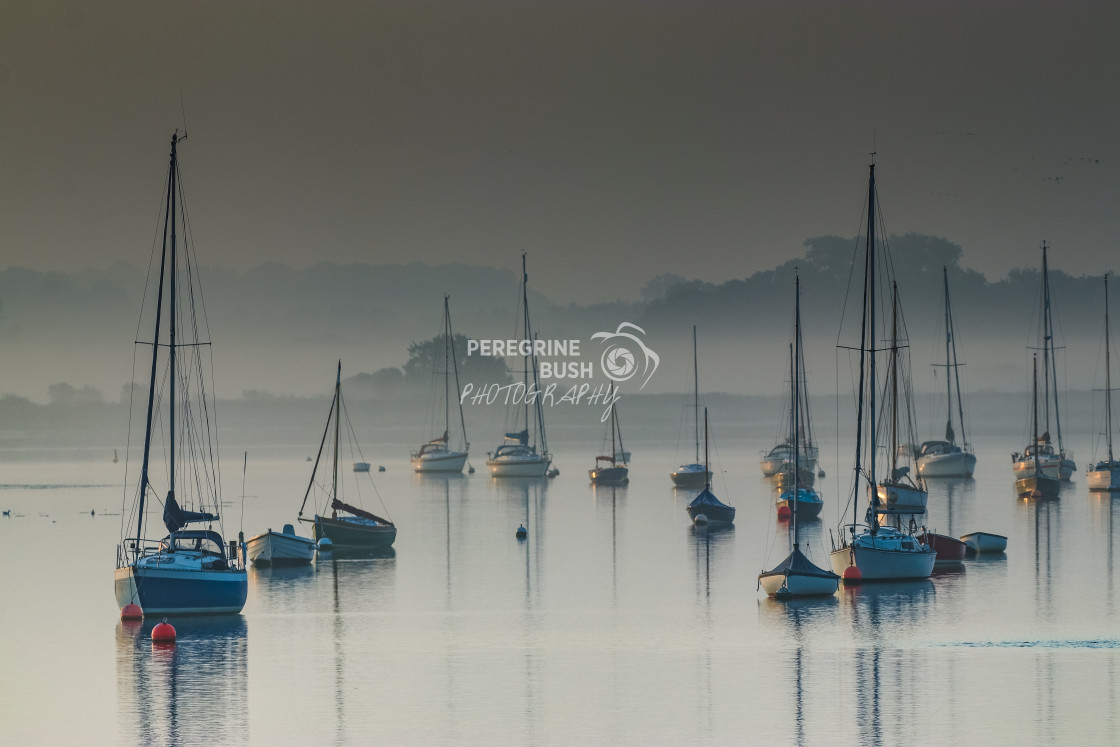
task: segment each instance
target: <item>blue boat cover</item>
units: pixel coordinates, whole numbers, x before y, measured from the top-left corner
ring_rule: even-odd
[[[799,549],[795,548],[780,564],[764,575],[783,574],[789,574],[805,576],[828,578],[836,576],[833,572],[816,567]]]
[[[726,508],[732,508],[721,502],[709,489],[705,488],[699,495],[688,504],[688,507],[706,506],[716,506]]]
[[[523,430],[519,432],[507,432],[504,438],[516,441],[523,445],[528,445],[528,430]]]

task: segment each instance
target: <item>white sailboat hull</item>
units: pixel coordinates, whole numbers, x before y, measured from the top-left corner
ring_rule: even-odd
[[[926,511],[928,496],[927,492],[911,486],[884,483],[877,486],[880,513],[889,514],[920,514]]]
[[[1120,491],[1120,463],[1113,466],[1105,466],[1099,465],[1097,469],[1094,469],[1087,472],[1087,483],[1089,490],[1096,491]]]
[[[929,578],[936,562],[936,552],[909,537],[899,542],[897,537],[889,537],[895,533],[885,530],[879,530],[890,538],[882,540],[872,539],[869,534],[859,536],[853,544],[830,553],[830,561],[833,571],[842,577],[846,569],[851,566],[858,567],[863,581],[918,579]]]
[[[972,477],[975,469],[976,459],[975,455],[964,451],[954,453],[920,456],[917,460],[917,471],[923,477]]]
[[[767,595],[773,597],[780,593],[784,595],[793,596],[826,596],[835,594],[838,589],[838,579],[832,577],[810,576],[793,573],[785,574],[764,575],[760,577],[760,585]]]
[[[538,457],[531,458],[503,458],[487,461],[487,467],[493,477],[541,477],[545,476],[551,463],[549,459]]]
[[[438,472],[461,472],[468,457],[468,453],[449,451],[440,453],[426,454],[412,460],[414,471],[419,473]]]
[[[1061,466],[1061,461],[1060,457],[1054,456],[1046,458],[1040,458],[1038,462],[1038,471],[1045,476],[1060,480]],[[1035,463],[1033,458],[1027,458],[1013,463],[1013,468],[1014,476],[1018,479],[1035,476]]]
[[[251,538],[246,542],[246,557],[256,565],[294,565],[310,563],[314,556],[316,546],[313,540],[297,535],[270,531]]]

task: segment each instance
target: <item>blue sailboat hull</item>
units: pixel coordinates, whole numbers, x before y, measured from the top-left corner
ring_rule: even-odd
[[[245,570],[183,570],[140,568],[132,565],[116,569],[114,576],[117,604],[122,608],[128,604],[138,604],[146,615],[239,613],[244,606],[247,595],[247,575]]]

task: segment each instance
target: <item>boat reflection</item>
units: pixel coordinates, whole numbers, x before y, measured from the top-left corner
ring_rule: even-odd
[[[247,654],[247,622],[240,614],[205,617],[179,617],[169,620],[177,630],[177,642],[172,645],[152,645],[151,630],[161,619],[120,622],[116,631],[118,715],[122,742],[165,744],[193,743],[224,744],[249,742]]]

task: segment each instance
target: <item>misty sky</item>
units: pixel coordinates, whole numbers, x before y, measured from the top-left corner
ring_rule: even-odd
[[[1102,2],[583,2],[38,2],[8,0],[0,6],[0,263],[40,269],[106,267],[122,259],[144,267],[156,229],[170,133],[186,124],[182,166],[200,260],[242,269],[262,263],[461,261],[513,268],[526,249],[534,286],[558,302],[632,298],[649,278],[664,271],[714,281],[747,275],[801,254],[806,237],[859,231],[869,151],[878,150],[880,192],[888,232],[939,234],[964,246],[964,264],[998,279],[1012,266],[1035,266],[1043,238],[1053,245],[1053,266],[1078,275],[1106,270],[1120,231],[1120,139],[1116,138],[1119,4]]]

